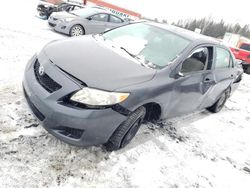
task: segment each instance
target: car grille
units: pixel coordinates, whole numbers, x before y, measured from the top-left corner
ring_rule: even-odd
[[[55,27],[57,25],[49,22],[49,24],[51,27]]]
[[[34,65],[34,71],[36,79],[42,87],[50,93],[52,93],[60,89],[61,89],[62,86],[60,85],[52,79],[45,73],[42,75],[39,74],[39,70],[40,64],[38,60],[37,59]]]

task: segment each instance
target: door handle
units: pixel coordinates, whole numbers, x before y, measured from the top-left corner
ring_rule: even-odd
[[[210,82],[213,81],[209,78],[205,78],[204,82]]]
[[[213,79],[209,78],[205,78],[203,82],[204,83],[211,84],[215,81]]]

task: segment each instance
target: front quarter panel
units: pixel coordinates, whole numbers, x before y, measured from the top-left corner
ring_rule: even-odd
[[[153,79],[149,81],[139,84],[134,85],[127,87],[118,89],[118,91],[126,91],[130,92],[130,95],[127,100],[120,104],[131,111],[135,110],[139,107],[148,103],[156,103],[160,105],[161,107],[162,114],[161,115],[161,119],[163,119],[167,117],[168,104],[169,104],[172,98],[173,91],[174,85],[173,86],[174,80],[174,79],[169,77],[170,70],[169,69],[162,71],[158,71]]]

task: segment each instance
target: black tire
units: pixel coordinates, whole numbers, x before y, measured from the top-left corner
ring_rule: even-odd
[[[245,71],[245,73],[250,74],[250,66],[248,66]]]
[[[216,102],[215,104],[208,108],[206,109],[209,111],[213,113],[217,113],[217,112],[221,111],[221,110],[224,106],[227,100],[230,96],[230,89],[227,89]]]
[[[50,15],[46,14],[45,17],[46,20],[48,20]]]
[[[106,149],[109,151],[114,151],[120,149],[124,147],[131,141],[138,131],[142,123],[146,113],[146,110],[144,106],[140,107],[128,116],[127,120],[126,120],[120,124],[120,125],[115,131],[112,135],[109,140],[105,145]]]
[[[69,35],[72,37],[73,36],[78,36],[86,34],[85,33],[85,32],[84,28],[80,25],[76,24],[78,25],[75,25],[71,27]]]
[[[53,12],[53,8],[50,8],[50,9],[46,11],[46,12],[47,20]]]

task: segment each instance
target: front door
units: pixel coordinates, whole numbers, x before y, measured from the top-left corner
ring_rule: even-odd
[[[176,78],[174,86],[173,97],[172,101],[170,104],[167,117],[172,117],[177,116],[195,111],[200,109],[204,101],[213,88],[215,84],[214,76],[211,68],[213,60],[213,56],[214,52],[213,47],[198,47],[191,52],[189,56],[185,59],[179,67],[180,72],[178,78]]]

